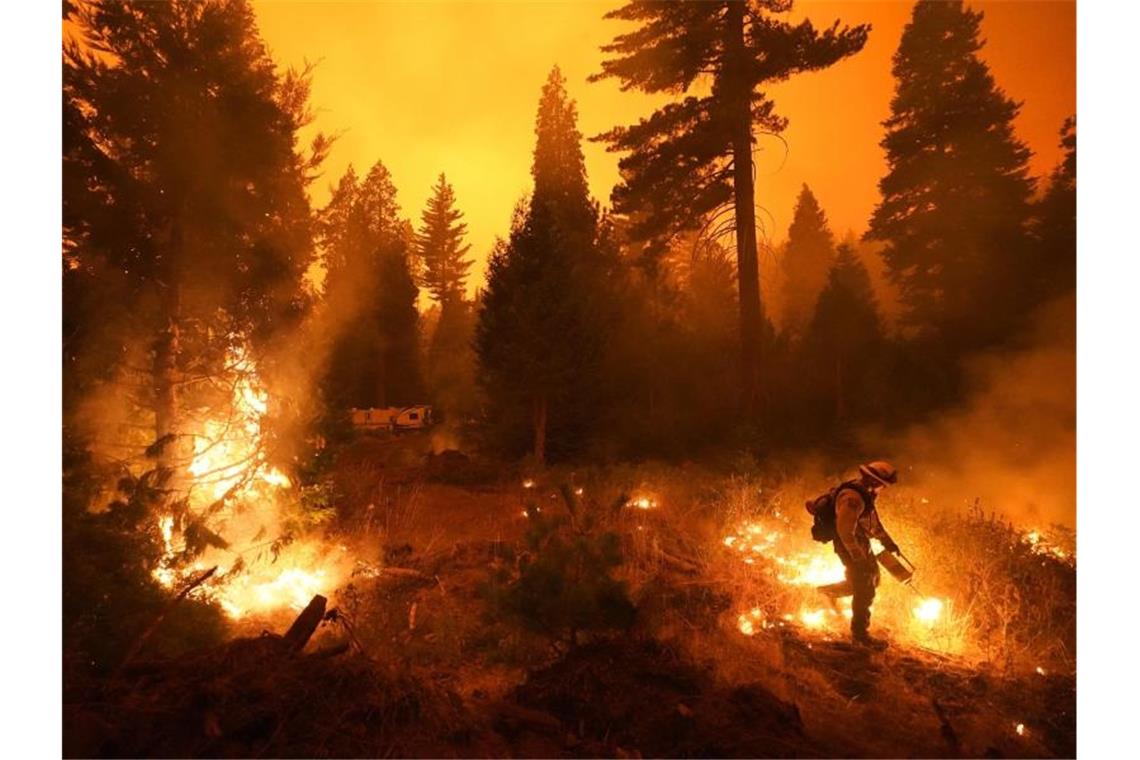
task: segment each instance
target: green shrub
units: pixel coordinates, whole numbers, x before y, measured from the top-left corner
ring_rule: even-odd
[[[626,631],[633,624],[636,612],[625,583],[613,577],[613,573],[624,561],[620,537],[613,532],[594,530],[593,521],[579,514],[577,503],[567,487],[562,489],[568,515],[548,514],[558,508],[553,505],[540,507],[532,503],[526,508],[532,525],[526,536],[527,551],[520,558],[515,577],[506,572],[500,573],[490,591],[492,606],[495,610],[516,620],[528,629],[575,646],[580,632]]]
[[[170,655],[221,641],[226,629],[224,618],[215,606],[188,598],[169,608],[172,593],[159,585],[152,575],[162,556],[162,542],[158,527],[151,516],[155,501],[163,496],[163,479],[155,470],[138,479],[124,478],[119,484],[120,499],[114,501],[106,512],[92,513],[86,509],[102,483],[113,479],[113,473],[99,472],[86,456],[73,450],[65,451],[63,486],[63,649],[67,667],[65,679],[110,672],[121,662],[135,641],[165,611],[165,618],[148,643],[148,652]]]

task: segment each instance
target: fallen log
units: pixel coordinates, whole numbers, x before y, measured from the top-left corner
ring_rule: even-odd
[[[287,650],[294,652],[300,652],[312,636],[318,626],[324,618],[327,602],[327,598],[319,594],[314,596],[306,607],[295,620],[283,637],[283,641]]]
[[[335,657],[348,652],[350,648],[350,641],[341,641],[318,649],[307,656],[313,659],[325,659]]]

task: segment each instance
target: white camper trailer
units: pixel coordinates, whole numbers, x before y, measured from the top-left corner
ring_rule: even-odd
[[[375,431],[394,432],[425,429],[431,424],[431,405],[414,405],[406,407],[396,407],[357,409],[350,410],[352,424],[355,429],[362,431]]]

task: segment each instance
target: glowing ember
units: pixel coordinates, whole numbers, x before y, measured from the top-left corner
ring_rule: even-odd
[[[1041,666],[1037,666],[1039,667],[1036,667],[1036,672],[1040,675],[1045,676],[1046,672]]]
[[[535,481],[531,479],[527,479],[522,482],[522,487],[525,489],[531,489],[535,487]]]
[[[628,507],[634,507],[643,510],[655,509],[657,505],[654,500],[648,497],[643,496],[630,500],[627,504]]]
[[[935,623],[941,616],[943,607],[943,603],[941,599],[933,598],[923,598],[914,609],[913,613],[916,619],[928,625]]]
[[[768,628],[769,625],[763,614],[762,610],[758,607],[753,607],[749,612],[738,615],[738,628],[744,635],[751,636],[755,634],[757,623],[762,628]]]
[[[1019,736],[1024,736],[1026,731],[1024,723],[1018,723],[1015,728],[1016,732]]]
[[[1056,537],[1047,537],[1040,529],[1032,529],[1022,535],[1021,541],[1028,546],[1033,553],[1054,558],[1072,564],[1071,553],[1057,544]]]
[[[806,627],[813,628],[821,627],[825,622],[825,611],[821,609],[807,611],[807,610],[800,612],[800,620]]]

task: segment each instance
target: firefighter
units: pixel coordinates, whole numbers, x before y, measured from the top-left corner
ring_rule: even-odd
[[[870,610],[879,580],[878,564],[871,549],[870,538],[878,539],[887,551],[897,552],[899,548],[883,527],[875,508],[876,496],[883,487],[896,484],[898,477],[896,468],[887,461],[875,461],[859,466],[860,479],[842,484],[835,493],[835,528],[834,549],[845,567],[846,578],[852,589],[852,610],[851,629],[853,643],[875,649],[883,649],[888,645],[884,640],[873,637],[868,632],[871,614]]]

